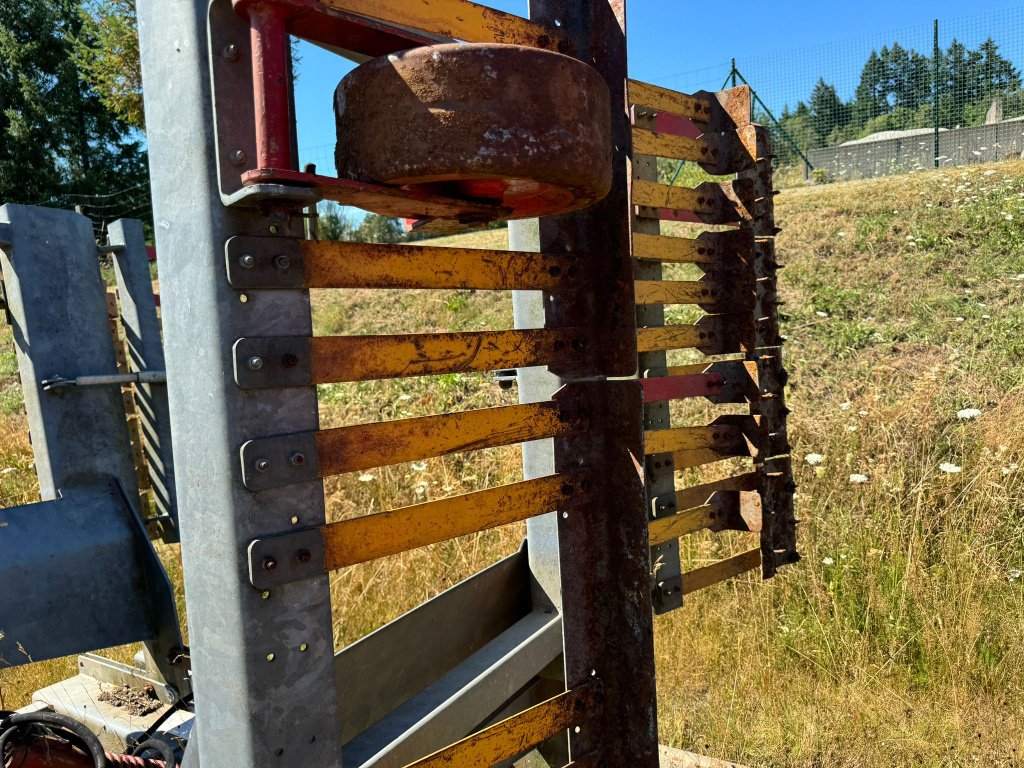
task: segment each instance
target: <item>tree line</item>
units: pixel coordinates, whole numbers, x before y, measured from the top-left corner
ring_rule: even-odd
[[[982,125],[994,100],[1000,100],[1004,119],[1024,115],[1024,96],[1020,71],[999,52],[999,47],[990,36],[974,50],[955,39],[948,48],[931,57],[896,43],[871,52],[863,68],[853,98],[846,102],[839,97],[835,85],[820,77],[807,101],[799,101],[794,110],[787,106],[782,113],[775,134],[786,133],[803,150],[836,145],[883,131],[934,127],[951,128]],[[784,136],[775,135],[772,145],[781,163],[797,162],[799,158]],[[757,121],[767,125],[772,122],[763,114]]]

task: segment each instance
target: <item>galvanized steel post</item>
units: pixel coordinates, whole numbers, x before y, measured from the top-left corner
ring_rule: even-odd
[[[234,235],[302,237],[303,221],[289,209],[270,206],[242,208],[224,206],[218,188],[218,153],[229,158],[236,147],[215,146],[210,79],[207,0],[139,0],[139,23],[156,237],[158,247],[172,433],[174,442],[183,558],[201,764],[213,768],[285,765],[328,767],[341,765],[328,576],[321,575],[261,592],[249,582],[247,546],[254,538],[292,529],[293,518],[308,526],[324,523],[323,486],[319,480],[254,492],[243,487],[239,451],[245,441],[267,435],[318,429],[318,414],[314,387],[241,391],[232,378],[232,344],[240,337],[263,334],[308,336],[311,332],[309,297],[305,290],[239,292],[229,287],[225,267],[225,242]],[[229,0],[213,0],[211,13],[233,14]],[[252,103],[252,92],[231,94],[232,101]],[[248,67],[247,55],[236,63]]]

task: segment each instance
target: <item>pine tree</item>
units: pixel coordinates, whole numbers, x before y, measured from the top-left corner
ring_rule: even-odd
[[[101,194],[136,186],[145,181],[145,162],[140,135],[109,111],[83,77],[75,56],[76,46],[95,44],[83,30],[82,0],[8,0],[0,30],[0,202],[39,203],[68,194]]]

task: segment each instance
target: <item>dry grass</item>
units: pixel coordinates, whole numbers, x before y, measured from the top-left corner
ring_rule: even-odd
[[[766,767],[1024,765],[1024,518],[1020,466],[1024,464],[1024,313],[1019,276],[1024,270],[1024,163],[785,191],[778,199],[783,291],[788,314],[791,421],[799,482],[798,509],[804,562],[764,585],[751,576],[692,596],[683,610],[656,620],[662,740],[673,745]],[[513,526],[342,571],[333,580],[336,643],[343,645],[519,546],[521,527]],[[511,327],[508,296],[470,292],[352,292],[314,296],[316,326],[321,334]],[[515,450],[497,450],[343,476],[327,483],[330,516],[339,519],[515,480],[520,474]],[[322,387],[323,421],[334,425],[488,406],[514,401],[478,375]],[[0,417],[1,465],[17,471],[0,475],[0,497],[9,505],[31,493],[31,455],[17,414]],[[33,689],[70,671],[60,662],[0,672],[5,705],[20,704]],[[691,566],[749,543],[707,534],[686,540],[683,555]],[[469,235],[447,244],[504,247],[504,230]],[[958,422],[955,412],[970,406],[983,411],[978,421]],[[801,457],[813,452],[825,456],[822,466],[810,467]],[[939,471],[945,461],[963,467],[956,475]],[[0,360],[9,348],[9,332],[1,331]],[[850,484],[852,472],[869,476],[866,484]]]

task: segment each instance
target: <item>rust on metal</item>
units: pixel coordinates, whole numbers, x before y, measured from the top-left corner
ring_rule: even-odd
[[[585,429],[587,423],[575,404],[545,402],[532,404],[481,409],[456,413],[334,428],[315,432],[320,473],[323,477],[466,451],[478,450],[568,434]]]
[[[709,565],[689,571],[684,574],[683,587],[684,594],[689,594],[711,586],[757,568],[761,566],[761,552],[759,548]]]
[[[410,764],[405,768],[489,768],[522,754],[555,735],[574,727],[584,728],[601,713],[603,701],[600,681],[594,680],[567,691],[470,736],[452,745]]]
[[[305,260],[306,286],[310,288],[377,288],[531,290],[563,291],[572,289],[579,276],[579,260],[567,256],[511,251],[462,248],[302,240],[301,245]]]
[[[317,0],[324,6],[377,19],[404,27],[408,27],[442,37],[473,43],[503,43],[566,52],[567,46],[563,32],[557,27],[549,29],[530,20],[465,0],[418,0],[412,3],[405,0]]]
[[[726,380],[721,373],[703,371],[677,376],[653,377],[645,377],[640,380],[643,390],[645,403],[656,403],[666,401],[698,397],[710,397],[721,394],[726,384]]]
[[[753,202],[752,187],[749,183],[737,181],[717,183],[705,182],[693,189],[637,180],[633,185],[633,204],[643,207],[693,212],[707,218],[705,223],[724,224],[739,222],[749,217]]]
[[[552,511],[572,509],[585,502],[588,497],[581,472],[544,477],[328,524],[322,528],[326,570],[333,570],[507,524]]]
[[[509,45],[468,45],[450,44],[416,48],[371,60],[349,73],[336,88],[335,108],[338,137],[336,164],[340,177],[504,207],[511,212],[503,218],[534,217],[583,209],[604,197],[610,188],[612,172],[608,88],[596,71],[581,61],[554,52]]]
[[[695,162],[712,175],[726,175],[754,167],[756,160],[756,145],[753,126],[749,126],[740,130],[704,134],[696,138],[634,128],[633,133],[634,151],[664,158]]]
[[[753,348],[753,344],[751,323],[743,315],[735,314],[707,315],[694,325],[677,325],[637,329],[638,350],[642,352],[677,349],[695,348],[707,354],[724,354],[747,351]]]
[[[746,492],[759,490],[760,480],[757,472],[749,472],[743,474],[678,490],[676,494],[676,505],[678,509],[684,509],[691,508],[706,504],[716,494],[722,492]]]
[[[724,312],[735,312],[753,309],[754,297],[754,285],[744,285],[744,281],[732,279],[727,274],[721,279],[714,279],[709,276],[697,281],[667,281],[663,280],[647,281],[637,280],[635,287],[637,304],[662,304],[699,305],[711,311]]]
[[[556,361],[565,366],[571,365],[573,360],[579,361],[586,346],[584,336],[576,329],[518,330],[394,335],[313,337],[310,341],[311,381],[316,384],[495,370],[548,364]]]
[[[652,521],[649,526],[652,545],[658,543],[704,530],[718,531],[729,530],[744,532],[756,532],[761,530],[762,507],[759,494],[756,490],[747,492],[716,492],[709,503],[683,510],[673,515]]]
[[[640,81],[630,79],[628,83],[628,100],[633,104],[686,117],[698,123],[709,123],[712,118],[712,109],[713,101],[705,96],[691,96]]]
[[[650,430],[645,433],[645,454],[671,453],[701,449],[714,450],[726,450],[743,441],[743,431],[739,426],[726,424],[713,424],[706,426],[685,426],[656,430]]]

